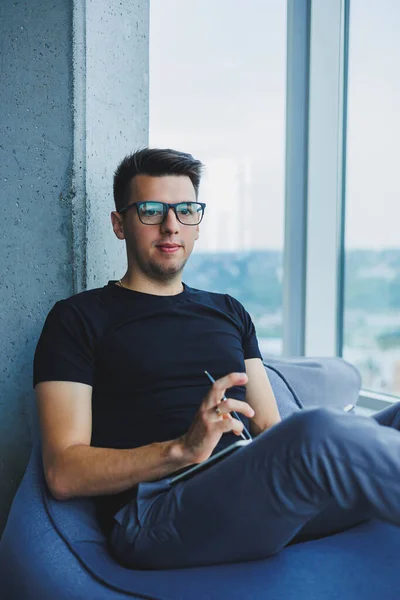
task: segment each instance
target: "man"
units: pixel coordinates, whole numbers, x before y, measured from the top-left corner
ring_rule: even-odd
[[[374,516],[400,524],[400,446],[398,406],[379,415],[376,420],[325,410],[304,411],[280,423],[277,405],[262,362],[253,323],[243,306],[229,295],[196,290],[182,283],[182,272],[198,237],[205,206],[197,200],[202,164],[189,155],[171,150],[144,149],[124,159],[114,175],[115,210],[110,214],[115,235],[126,243],[128,269],[122,279],[58,302],[48,316],[35,353],[34,374],[42,432],[44,473],[51,493],[60,500],[80,496],[95,496],[101,523],[117,558],[128,566],[143,568],[170,568],[263,558],[305,535],[322,535]],[[170,485],[171,474],[206,458],[236,440],[246,426],[256,440],[212,467],[177,485]],[[211,387],[203,371],[208,370],[217,380]],[[328,527],[323,523],[327,514],[332,521]],[[235,410],[243,421],[231,416]],[[227,389],[229,399],[221,401]]]

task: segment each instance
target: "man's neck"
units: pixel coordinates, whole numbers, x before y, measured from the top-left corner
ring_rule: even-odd
[[[155,282],[133,276],[128,272],[120,280],[122,287],[143,293],[162,296],[173,296],[182,293],[184,289],[181,279],[176,280],[172,282],[164,283]]]

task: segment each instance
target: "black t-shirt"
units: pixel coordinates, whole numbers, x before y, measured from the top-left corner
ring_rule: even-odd
[[[92,386],[92,446],[108,448],[133,448],[176,438],[188,431],[201,402],[210,388],[205,369],[216,379],[228,373],[245,371],[244,359],[257,357],[262,358],[251,318],[240,302],[227,294],[219,294],[195,289],[183,284],[184,291],[174,296],[153,295],[122,288],[111,281],[106,286],[78,294],[56,303],[48,315],[36,349],[34,360],[34,386],[41,381],[68,381],[85,383]],[[118,495],[102,497],[98,502],[103,517],[113,514],[133,493],[128,491]],[[227,397],[245,400],[245,386],[237,386],[227,390]],[[222,437],[214,452],[238,440],[234,434],[226,433]],[[243,421],[248,428],[248,419],[243,416]]]

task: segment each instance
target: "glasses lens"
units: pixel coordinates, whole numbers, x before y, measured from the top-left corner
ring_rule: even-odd
[[[144,202],[139,205],[139,217],[142,223],[147,224],[158,224],[162,222],[164,215],[164,210],[162,202]]]
[[[162,223],[165,215],[165,208],[163,202],[150,201],[149,201],[138,204],[138,210],[139,218],[143,224],[153,225]],[[184,202],[176,205],[176,215],[178,219],[182,224],[191,225],[196,225],[201,222],[203,214],[203,209],[200,203],[194,202]]]
[[[192,202],[185,202],[177,205],[176,209],[176,213],[178,218],[181,223],[189,225],[195,225],[199,224],[202,218],[203,211],[202,207],[200,203]]]

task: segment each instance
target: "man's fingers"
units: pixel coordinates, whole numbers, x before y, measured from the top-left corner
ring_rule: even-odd
[[[243,429],[243,425],[241,421],[232,416],[228,413],[222,413],[222,411],[220,415],[215,414],[215,421],[220,422],[223,430],[225,432],[231,431],[236,432],[240,434]]]
[[[225,401],[219,402],[218,404],[213,406],[210,410],[214,410],[218,415],[218,412],[225,416],[233,411],[240,413],[250,418],[254,417],[255,412],[251,406],[246,402],[230,398]],[[216,411],[217,406],[219,410],[217,413]]]
[[[240,435],[243,431],[244,427],[242,422],[234,418],[232,418],[230,422],[225,422],[225,431],[231,431],[237,435]]]
[[[225,419],[227,419],[229,420],[233,418],[230,414],[229,412],[222,411],[221,408],[219,412],[217,412],[216,407],[220,408],[220,405],[218,405],[211,408],[210,411],[216,415],[217,419],[217,420],[221,421]]]
[[[208,400],[207,404],[210,406],[213,406],[222,399],[225,393],[226,389],[233,387],[237,385],[243,385],[247,383],[248,379],[246,373],[233,372],[215,381],[208,395]]]
[[[227,389],[236,385],[242,385],[247,382],[248,378],[245,372],[239,373],[241,372],[233,372],[215,381],[214,386],[216,390],[221,390],[225,391]]]

